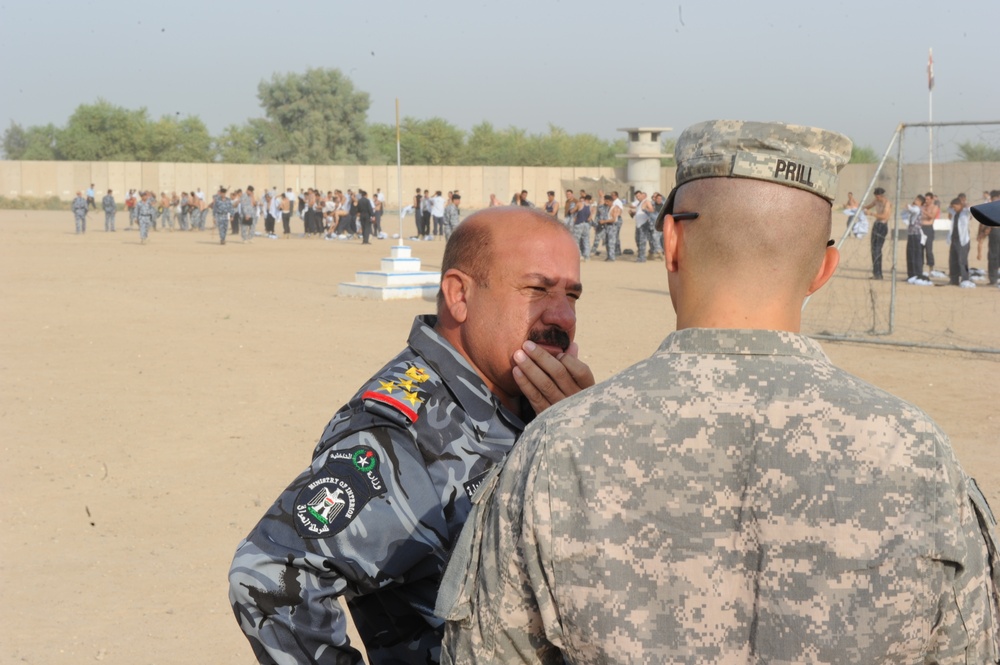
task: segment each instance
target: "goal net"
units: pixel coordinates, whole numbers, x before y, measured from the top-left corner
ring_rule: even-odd
[[[1000,289],[987,283],[987,243],[977,243],[979,223],[972,219],[969,226],[971,241],[969,264],[974,288],[953,287],[949,277],[950,203],[964,193],[970,206],[984,202],[984,192],[1000,189],[1000,161],[971,161],[979,157],[988,159],[1000,151],[1000,121],[920,123],[899,124],[862,196],[856,196],[862,207],[872,202],[874,189],[882,188],[893,207],[882,255],[883,280],[873,279],[873,257],[870,228],[874,220],[874,208],[862,217],[844,210],[846,191],[834,205],[832,234],[841,253],[840,266],[832,279],[808,300],[803,310],[803,332],[821,339],[843,340],[1000,354]],[[908,207],[917,195],[931,191],[938,197],[941,209],[931,246],[934,260],[933,273],[925,261],[922,272],[930,277],[931,285],[907,283],[906,249]],[[924,259],[931,258],[925,248]]]

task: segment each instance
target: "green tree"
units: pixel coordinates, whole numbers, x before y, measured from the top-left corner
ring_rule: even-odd
[[[214,142],[214,151],[220,160],[227,163],[267,163],[288,162],[296,160],[288,143],[284,138],[281,128],[271,121],[263,118],[253,118],[244,125],[228,125]]]
[[[149,120],[145,107],[134,111],[113,105],[105,100],[100,99],[94,104],[80,104],[69,119],[66,128],[58,134],[58,151],[65,159],[80,161],[142,161],[152,159],[148,138],[149,134]]]
[[[28,147],[28,137],[26,131],[17,123],[11,121],[10,125],[4,133],[2,140],[2,148],[5,159],[20,160]]]
[[[463,151],[465,136],[462,130],[438,117],[423,120],[407,117],[401,123],[400,141],[402,157],[407,164],[434,165],[446,165],[459,163]]]
[[[503,139],[490,122],[485,121],[472,127],[466,141],[462,164],[467,165],[501,165],[501,156]]]
[[[396,163],[396,130],[395,125],[384,123],[373,123],[368,126],[368,148],[369,152],[366,164],[379,165],[392,164]]]
[[[661,137],[661,152],[669,157],[661,158],[661,166],[675,166],[675,161],[673,156],[676,145],[676,138]]]
[[[504,166],[536,165],[542,157],[540,144],[532,144],[531,139],[525,130],[513,127],[498,131],[487,121],[473,127],[466,143],[464,163],[469,165]]]
[[[64,159],[58,148],[61,130],[51,123],[43,126],[32,126],[24,131],[24,150],[17,159],[26,160],[48,161]],[[10,155],[11,160],[16,158]]]
[[[983,143],[978,143],[964,142],[958,145],[961,160],[971,162],[996,162],[1000,161],[1000,148],[993,147]]]
[[[625,138],[613,141],[604,140],[592,134],[579,134],[571,135],[558,126],[550,125],[546,134],[528,134],[525,130],[512,127],[497,131],[490,122],[483,122],[473,127],[468,137],[462,163],[474,165],[547,166],[619,166],[624,164],[624,160],[615,156],[626,152]]]
[[[279,127],[287,144],[287,152],[297,161],[313,164],[354,163],[363,161],[368,156],[366,116],[370,103],[368,94],[354,89],[352,82],[337,69],[310,68],[303,74],[275,74],[270,81],[261,81],[258,87],[258,97],[267,117]]]
[[[879,157],[873,148],[866,146],[860,146],[856,143],[852,145],[852,149],[850,163],[875,163],[879,162]]]
[[[181,120],[165,115],[160,120],[150,124],[147,129],[148,140],[145,146],[152,161],[173,162],[192,162],[196,163],[213,161],[212,139],[205,124],[198,117],[187,117]]]
[[[625,138],[610,140],[601,139],[594,134],[582,133],[570,136],[567,146],[568,151],[552,156],[558,158],[559,162],[551,162],[545,165],[552,166],[625,166],[626,160],[618,156],[627,152],[627,142]]]

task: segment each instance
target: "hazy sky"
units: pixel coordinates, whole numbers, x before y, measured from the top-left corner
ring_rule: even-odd
[[[369,122],[394,122],[394,99],[399,97],[403,116],[441,117],[466,130],[483,120],[543,133],[551,122],[573,133],[588,132],[607,138],[624,136],[616,128],[640,125],[674,127],[674,137],[686,126],[710,118],[781,120],[838,130],[882,154],[898,122],[924,122],[928,117],[927,53],[933,46],[935,64],[934,121],[1000,120],[1000,51],[996,46],[1000,23],[1000,0],[829,0],[825,2],[691,0],[687,2],[509,0],[505,2],[408,0],[395,2],[332,0],[193,2],[0,0],[0,132],[13,120],[23,125],[64,124],[77,105],[103,98],[130,109],[146,107],[152,117],[198,115],[213,133],[263,114],[256,97],[258,83],[275,73],[302,72],[309,67],[338,67],[371,96]],[[993,132],[940,132],[941,153],[963,138],[1000,145],[1000,129]]]

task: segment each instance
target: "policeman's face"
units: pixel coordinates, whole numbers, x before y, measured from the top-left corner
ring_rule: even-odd
[[[512,375],[514,353],[529,338],[554,356],[564,352],[574,338],[576,321],[575,306],[581,294],[579,253],[571,237],[559,229],[539,229],[536,217],[512,217],[513,221],[503,230],[495,247],[494,261],[485,287],[473,286],[468,299],[468,318],[463,326],[462,337],[467,355],[492,391],[498,395],[516,396],[520,394]]]

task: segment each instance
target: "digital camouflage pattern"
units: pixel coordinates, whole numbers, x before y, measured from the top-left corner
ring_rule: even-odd
[[[348,643],[345,618],[337,598],[345,598],[371,663],[432,663],[438,660],[444,623],[432,613],[446,558],[471,507],[471,496],[489,468],[504,457],[524,428],[523,422],[502,406],[463,357],[433,330],[437,318],[429,316],[416,319],[406,349],[374,376],[331,420],[314,452],[313,462],[282,494],[238,548],[230,570],[230,597],[236,617],[260,663],[361,663],[361,655]]]
[[[71,204],[71,209],[74,215],[75,225],[75,232],[78,234],[86,232],[86,217],[88,210],[88,205],[86,199],[78,195],[73,200]]]
[[[115,231],[115,226],[116,204],[112,194],[108,193],[102,199],[102,207],[105,213],[105,231]]]
[[[979,491],[958,465],[947,438],[922,411],[832,366],[816,342],[788,332],[690,329],[671,334],[652,357],[549,409],[529,427],[500,471],[485,482],[442,584],[437,612],[448,620],[442,663],[991,663],[998,658],[997,590],[1000,580],[995,523]]]
[[[672,211],[673,198],[677,188],[693,180],[716,177],[740,177],[772,182],[805,190],[832,202],[837,195],[838,173],[851,157],[852,141],[842,134],[818,128],[782,123],[770,123],[728,120],[716,120],[696,124],[684,130],[675,145],[676,184],[663,209],[664,214]],[[654,226],[657,231],[662,231],[663,218],[658,216]]]
[[[144,242],[148,235],[149,227],[155,223],[156,212],[155,205],[155,200],[150,200],[145,194],[136,205],[136,211],[139,228],[140,239]]]
[[[221,241],[225,241],[230,222],[230,218],[235,212],[233,204],[231,200],[228,196],[221,194],[217,194],[213,196],[212,210],[213,208],[213,216]]]

